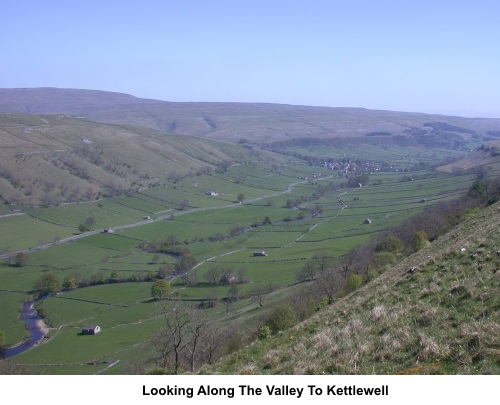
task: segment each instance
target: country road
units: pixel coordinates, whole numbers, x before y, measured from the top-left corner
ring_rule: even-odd
[[[242,203],[233,203],[212,207],[200,207],[174,213],[170,213],[167,215],[163,215],[151,220],[144,220],[135,223],[124,225],[114,226],[112,227],[114,231],[141,226],[168,219],[173,215],[175,217],[195,212],[205,211],[219,209],[224,209],[237,207],[243,205],[251,204],[254,202],[264,199],[278,196],[289,193],[298,185],[307,183],[311,180],[304,180],[299,182],[290,183],[286,190],[254,198],[247,200]],[[0,259],[4,259],[15,256],[20,253],[30,253],[46,249],[83,238],[104,232],[104,229],[99,229],[75,235],[53,242],[27,249],[1,254]],[[332,178],[331,176],[330,176],[315,180],[326,180]]]

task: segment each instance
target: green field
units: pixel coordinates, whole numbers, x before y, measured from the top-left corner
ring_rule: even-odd
[[[16,314],[22,302],[31,296],[33,283],[43,274],[52,273],[62,280],[71,274],[79,280],[101,279],[103,283],[60,293],[43,300],[50,332],[44,343],[17,356],[17,361],[26,364],[42,364],[47,373],[62,374],[124,373],[127,361],[137,361],[160,322],[156,317],[157,307],[150,294],[152,282],[141,280],[164,266],[177,264],[179,256],[147,251],[140,244],[164,242],[173,237],[198,260],[198,265],[189,272],[190,284],[176,274],[170,279],[176,300],[193,300],[196,304],[215,296],[221,300],[228,297],[228,284],[210,285],[209,272],[230,267],[231,272],[244,275],[244,280],[236,286],[241,300],[226,311],[222,307],[212,310],[224,323],[255,316],[255,302],[245,297],[258,285],[272,285],[276,294],[285,294],[296,283],[298,271],[316,254],[326,254],[336,262],[349,251],[434,204],[459,198],[476,178],[471,174],[451,175],[430,170],[373,173],[367,186],[356,188],[342,188],[343,179],[334,172],[306,181],[323,169],[300,162],[283,159],[280,167],[265,162],[234,165],[224,173],[203,174],[148,188],[134,194],[87,203],[62,205],[58,207],[24,209],[25,215],[0,216],[1,235],[0,244],[3,253],[27,249],[28,263],[23,267],[14,267],[12,257],[0,265],[0,329],[5,330],[7,344],[18,343],[26,334]],[[395,147],[370,147],[308,150],[319,155],[334,157],[346,154],[396,162],[403,167],[413,166],[415,159],[425,160],[442,159],[459,155],[451,151]],[[91,337],[78,335],[84,323],[97,323],[104,329],[99,335]],[[95,219],[95,232],[78,236],[77,226],[90,217]],[[313,197],[319,188],[330,183],[336,186],[322,195]],[[285,208],[289,199],[303,199],[296,208]],[[107,283],[114,272],[122,282]],[[266,252],[267,256],[253,256],[257,250]],[[245,198],[241,204],[236,201],[240,192]],[[106,228],[113,228],[114,233],[102,233]],[[208,191],[218,192],[217,196],[207,196]],[[80,237],[70,241],[64,239],[74,235]],[[139,280],[127,281],[135,275]],[[264,223],[267,216],[272,223]]]

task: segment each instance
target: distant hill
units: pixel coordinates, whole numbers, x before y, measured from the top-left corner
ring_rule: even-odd
[[[201,368],[200,374],[473,374],[500,374],[500,203],[496,203],[478,213],[368,284],[321,310],[309,319],[286,331],[253,343],[247,347],[221,359],[218,363]]]
[[[217,141],[177,135],[169,135],[152,129],[122,125],[101,124],[67,116],[14,114],[0,114],[0,195],[5,201],[34,205],[52,205],[64,202],[92,200],[101,196],[111,196],[161,183],[177,177],[222,169],[235,162],[270,158],[271,154]]]
[[[498,163],[500,154],[500,140],[485,142],[478,150],[455,162],[437,168],[437,170],[447,173],[457,173]]]
[[[317,137],[324,138],[405,135],[440,134],[458,134],[462,137],[480,139],[500,132],[500,119],[476,118],[467,118],[417,113],[370,110],[359,108],[336,108],[257,103],[230,103],[172,102],[144,99],[118,93],[89,90],[46,88],[33,89],[0,89],[0,112],[39,114],[65,114],[81,116],[88,120],[105,123],[123,124],[146,127],[174,134],[191,135],[235,142],[239,141],[243,138],[257,142],[266,142],[300,138]]]

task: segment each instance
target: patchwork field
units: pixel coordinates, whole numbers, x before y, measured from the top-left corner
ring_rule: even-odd
[[[41,301],[50,331],[41,345],[16,356],[16,362],[40,365],[48,373],[67,374],[125,373],[129,363],[148,357],[149,340],[161,323],[157,315],[157,303],[151,297],[151,285],[159,269],[175,266],[181,258],[175,253],[156,252],[146,247],[176,239],[177,248],[188,249],[197,264],[183,276],[175,273],[170,277],[174,300],[187,300],[200,303],[216,298],[222,302],[230,293],[227,284],[212,285],[209,280],[213,271],[224,269],[241,277],[237,287],[238,301],[231,306],[218,305],[206,312],[226,323],[258,316],[256,305],[249,295],[256,286],[270,285],[270,299],[274,299],[296,287],[298,271],[316,254],[323,254],[337,262],[354,247],[365,243],[372,237],[402,223],[406,219],[437,203],[460,198],[476,177],[471,174],[449,174],[430,170],[375,173],[370,175],[368,185],[355,188],[345,188],[345,180],[334,171],[327,172],[301,161],[290,159],[278,165],[275,161],[233,165],[224,173],[204,174],[168,182],[141,190],[135,194],[92,202],[45,208],[14,207],[21,215],[9,216],[5,206],[0,213],[0,227],[9,231],[0,233],[0,244],[4,259],[0,267],[0,322],[8,344],[19,343],[26,333],[16,315],[20,305],[32,296],[34,283],[44,274],[53,274],[61,281],[70,276],[79,281],[88,279],[88,286],[57,294]],[[393,160],[404,155],[400,163],[423,159],[444,159],[459,153],[434,149],[432,157],[424,148],[395,148],[364,147],[350,152],[380,160]],[[103,331],[95,337],[81,336],[81,327],[86,323],[99,324]],[[22,266],[14,265],[15,256],[6,254],[24,250],[28,261]],[[93,219],[92,230],[82,234],[77,228],[89,218]],[[322,150],[312,152],[340,156],[346,151]],[[300,199],[300,204],[289,208],[288,200]],[[265,256],[255,256],[256,250],[265,252]]]

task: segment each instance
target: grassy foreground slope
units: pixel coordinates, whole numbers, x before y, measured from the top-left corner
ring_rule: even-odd
[[[325,308],[309,319],[282,333],[254,343],[242,350],[224,358],[214,366],[203,368],[199,373],[206,374],[500,374],[500,203],[483,210],[365,286]]]

